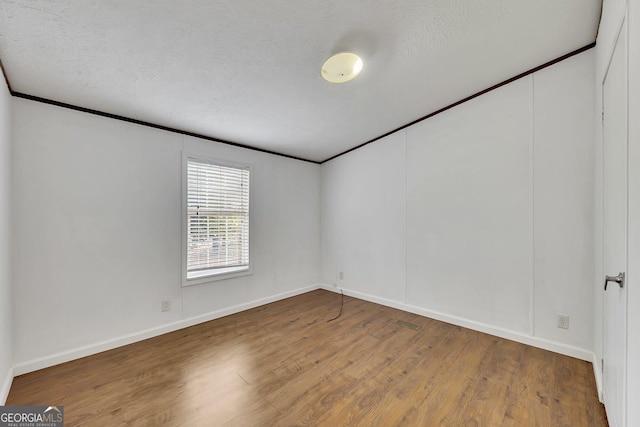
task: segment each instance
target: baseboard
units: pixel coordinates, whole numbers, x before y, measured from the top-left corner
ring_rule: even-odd
[[[14,376],[14,368],[10,367],[0,389],[0,406],[5,405],[8,396],[12,383]]]
[[[147,339],[226,316],[273,302],[309,292],[318,289],[323,289],[334,292],[339,292],[339,288],[324,284],[316,284],[212,312],[108,340],[16,364],[3,384],[0,394],[0,398],[6,399],[13,377],[49,367]],[[601,397],[601,377],[595,359],[594,353],[588,350],[544,339],[455,316],[450,315],[395,301],[386,299],[355,291],[343,289],[345,295],[420,315],[525,344],[588,361],[593,363],[599,393]]]
[[[603,403],[602,375],[602,370],[601,361],[597,359],[597,354],[593,353],[592,363],[593,367],[598,397],[600,402]]]
[[[31,360],[14,365],[12,377],[17,376],[88,356],[147,339],[226,316],[291,297],[319,289],[320,285],[311,285],[249,302],[171,323],[131,334],[62,352],[53,355]]]
[[[349,290],[342,288],[345,295],[420,315],[426,317],[463,327],[507,339],[540,348],[587,361],[592,362],[594,357],[592,351],[585,349],[545,339],[467,319],[395,301],[377,297],[356,291]],[[330,285],[321,284],[319,288],[334,292],[339,292],[339,288],[334,287]]]

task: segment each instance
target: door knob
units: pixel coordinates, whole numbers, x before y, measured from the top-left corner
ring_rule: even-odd
[[[605,278],[604,289],[606,292],[607,288],[608,282],[614,282],[619,284],[620,288],[624,288],[625,274],[626,273],[622,272],[615,276],[610,276],[606,275]]]

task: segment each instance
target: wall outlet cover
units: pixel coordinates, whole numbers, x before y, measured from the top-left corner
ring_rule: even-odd
[[[569,325],[570,317],[567,315],[563,315],[559,314],[557,320],[557,327],[563,329],[569,329]]]

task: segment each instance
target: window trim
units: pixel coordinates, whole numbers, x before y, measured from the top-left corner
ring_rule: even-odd
[[[182,169],[181,173],[182,185],[182,195],[180,208],[181,214],[181,257],[182,261],[181,278],[181,283],[182,287],[204,284],[253,274],[252,273],[253,236],[253,213],[254,209],[253,202],[253,169],[251,164],[242,162],[212,157],[184,151],[182,153]],[[207,163],[215,165],[245,169],[249,170],[249,265],[247,266],[225,268],[224,271],[206,275],[201,277],[187,278],[187,262],[188,250],[187,246],[188,236],[188,164],[189,160],[203,163]]]

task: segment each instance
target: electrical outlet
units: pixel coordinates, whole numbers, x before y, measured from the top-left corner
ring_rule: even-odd
[[[162,312],[170,311],[170,301],[168,300],[163,300],[162,303]]]
[[[344,279],[344,274],[341,270],[339,273],[339,279],[342,280]]]
[[[569,325],[570,317],[567,315],[560,315],[559,313],[557,320],[557,327],[563,329],[569,329]]]

